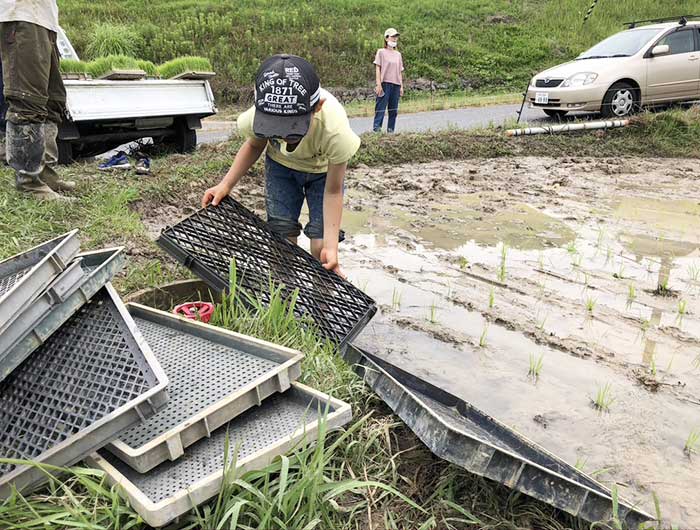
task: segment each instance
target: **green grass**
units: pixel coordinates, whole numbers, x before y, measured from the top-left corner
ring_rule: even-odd
[[[137,65],[138,69],[145,71],[148,76],[154,77],[158,77],[158,67],[152,62],[147,60],[137,59]]]
[[[212,0],[155,0],[151,2],[112,2],[89,0],[59,0],[61,22],[80,55],[98,41],[112,53],[126,53],[160,63],[181,55],[201,55],[209,58],[218,74],[213,83],[221,100],[234,101],[251,91],[254,74],[261,60],[272,53],[285,51],[306,57],[316,65],[323,85],[329,87],[371,87],[373,72],[372,60],[377,48],[383,44],[382,31],[389,24],[402,32],[400,48],[403,53],[407,79],[427,78],[455,89],[469,88],[519,92],[534,72],[570,59],[607,36],[624,28],[620,24],[630,19],[651,18],[691,12],[696,5],[692,0],[637,0],[601,1],[586,26],[582,22],[589,0],[485,0],[465,7],[462,3],[445,0],[410,0],[402,2],[381,2],[377,0],[322,0],[294,3],[281,0],[240,0],[234,4]],[[124,26],[139,37],[126,40]],[[128,51],[114,48],[127,46],[131,44]]]
[[[179,57],[166,62],[158,66],[158,72],[161,77],[165,79],[171,78],[183,73],[196,71],[201,72],[209,72],[213,70],[213,68],[209,60],[205,57],[186,56],[184,57]]]
[[[697,452],[700,447],[700,430],[694,428],[689,434],[685,442],[684,447],[684,451],[688,457]]]

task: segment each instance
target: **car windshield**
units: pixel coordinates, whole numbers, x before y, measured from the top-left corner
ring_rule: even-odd
[[[598,58],[621,57],[631,56],[635,54],[656,35],[659,33],[659,29],[640,29],[636,30],[625,31],[612,36],[599,43],[577,57],[578,60]]]

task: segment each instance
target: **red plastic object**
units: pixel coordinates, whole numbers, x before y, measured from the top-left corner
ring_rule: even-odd
[[[213,303],[197,301],[198,302],[191,302],[180,304],[173,309],[173,313],[177,315],[181,315],[190,320],[199,320],[204,323],[208,323],[214,311],[214,307]]]

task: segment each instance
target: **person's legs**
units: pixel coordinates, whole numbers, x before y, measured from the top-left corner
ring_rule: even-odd
[[[276,162],[267,156],[265,163],[266,187],[266,205],[268,225],[272,231],[288,239],[294,244],[301,231],[301,226],[299,219],[304,198],[303,184],[297,181],[294,171]]]
[[[48,30],[34,24],[23,22],[5,22],[0,24],[0,59],[3,63],[4,93],[8,103],[7,120],[7,160],[15,171],[17,189],[30,193],[38,198],[53,199],[60,197],[40,179],[44,164],[45,140],[45,133],[43,125],[47,118],[48,89],[51,64],[52,44]]]
[[[311,254],[318,259],[320,259],[320,254],[323,247],[324,226],[323,209],[323,202],[326,180],[326,173],[321,174],[305,174],[306,180],[304,191],[309,211],[309,221],[304,229],[304,233],[310,240],[310,246]],[[340,229],[339,236],[339,242],[344,240],[344,232]]]
[[[400,97],[400,86],[392,83],[388,83],[390,86],[388,97],[388,117],[387,132],[392,133],[395,129],[395,125],[397,116]]]
[[[58,147],[57,143],[58,127],[62,121],[65,113],[66,93],[60,72],[60,58],[55,39],[55,34],[51,31],[50,36],[52,44],[51,66],[49,77],[47,111],[47,120],[44,125],[45,139],[45,145],[44,168],[39,178],[54,191],[72,191],[75,187],[75,182],[61,180],[54,167],[58,164]]]
[[[386,88],[387,83],[381,83],[384,90],[383,96],[377,96],[375,106],[375,115],[373,125],[373,131],[377,132],[381,130],[387,104],[388,97],[387,93]]]

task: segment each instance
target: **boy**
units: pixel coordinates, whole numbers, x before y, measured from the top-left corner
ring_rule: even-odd
[[[311,253],[328,269],[342,275],[338,260],[338,246],[343,203],[343,184],[347,163],[359,148],[360,139],[351,129],[344,108],[333,96],[321,88],[318,76],[310,63],[297,56],[283,54],[270,57],[263,62],[256,75],[255,105],[238,117],[238,131],[246,140],[238,152],[231,167],[219,184],[205,191],[202,200],[202,208],[210,204],[217,205],[232,189],[267,148],[265,165],[267,218],[270,228],[296,244],[301,228],[299,216],[305,198],[309,209],[309,222],[303,230],[311,241]]]

